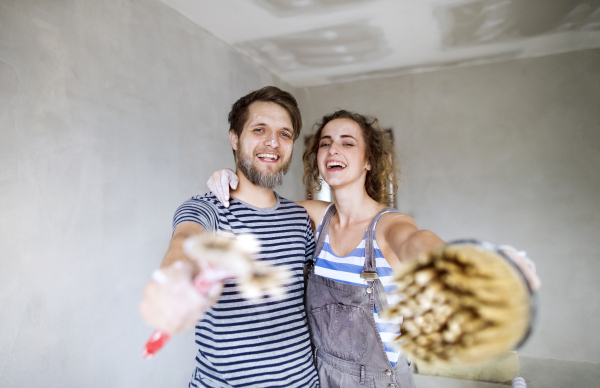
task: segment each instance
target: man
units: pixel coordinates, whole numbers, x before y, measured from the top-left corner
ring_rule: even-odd
[[[174,233],[161,267],[161,280],[148,283],[140,310],[145,319],[154,326],[168,333],[177,333],[193,325],[202,317],[196,326],[196,342],[199,348],[196,358],[196,368],[189,387],[319,387],[313,363],[307,323],[303,302],[304,287],[303,268],[314,252],[314,238],[307,213],[302,207],[277,195],[272,189],[280,184],[290,165],[294,141],[298,137],[302,124],[299,110],[293,96],[275,87],[265,87],[240,98],[233,106],[229,116],[230,129],[229,133],[237,168],[238,186],[231,193],[231,202],[228,208],[224,207],[212,193],[193,197],[178,208],[174,217]],[[225,281],[222,294],[211,308],[193,289],[192,280],[199,271],[197,265],[184,255],[182,245],[189,236],[215,231],[252,234],[261,244],[261,250],[256,258],[269,264],[286,267],[293,275],[285,287],[287,292],[281,300],[268,297],[253,301],[242,299],[235,281]]]

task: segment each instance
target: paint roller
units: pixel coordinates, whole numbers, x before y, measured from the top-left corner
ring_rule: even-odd
[[[290,277],[289,271],[281,267],[270,266],[253,258],[260,251],[260,246],[257,240],[249,235],[226,236],[206,233],[201,235],[190,237],[183,244],[185,254],[200,266],[200,272],[193,281],[193,285],[200,295],[209,298],[210,291],[215,284],[226,279],[235,279],[242,296],[247,299],[256,299],[266,295],[276,298],[282,297],[285,292],[283,285]],[[148,340],[142,352],[142,358],[151,358],[163,347],[170,338],[170,334],[156,330]],[[158,271],[152,276],[158,281],[157,277],[166,276]]]

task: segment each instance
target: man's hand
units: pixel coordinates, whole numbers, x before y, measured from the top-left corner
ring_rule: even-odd
[[[232,170],[228,169],[222,169],[224,170],[219,170],[213,173],[207,182],[207,185],[209,188],[217,198],[225,207],[229,207],[229,187],[234,190],[237,188],[239,180],[236,174]]]
[[[178,261],[173,264],[156,271],[153,275],[153,280],[145,287],[143,300],[140,306],[140,312],[145,321],[161,331],[172,335],[186,330],[194,326],[203,316],[206,310],[218,300],[223,286],[222,282],[217,282],[209,291],[206,297],[193,288],[192,277],[195,270],[190,262]]]

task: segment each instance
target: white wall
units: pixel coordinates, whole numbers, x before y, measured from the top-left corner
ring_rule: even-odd
[[[403,169],[398,208],[413,216],[422,228],[431,229],[447,240],[465,237],[483,238],[494,242],[511,244],[527,251],[536,262],[542,281],[539,323],[533,336],[521,353],[528,356],[600,363],[600,336],[596,335],[600,314],[599,305],[600,293],[600,154],[600,49],[566,54],[381,79],[305,89],[303,95],[305,121],[313,121],[339,107],[377,116],[384,127],[393,127]]]
[[[141,360],[140,351],[151,331],[137,314],[143,286],[160,262],[170,240],[172,216],[177,206],[192,195],[206,192],[205,181],[214,169],[234,165],[228,138],[227,114],[234,100],[256,88],[281,82],[157,0],[0,0],[0,245],[2,249],[0,268],[0,387],[156,387],[187,386],[194,364],[195,349],[192,333],[176,338],[152,361]],[[294,194],[302,184],[292,176],[280,191],[284,195]]]

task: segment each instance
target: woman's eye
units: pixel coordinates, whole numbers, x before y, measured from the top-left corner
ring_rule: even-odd
[[[354,145],[350,143],[345,143],[344,146],[349,146],[349,147]]]
[[[321,144],[320,144],[319,148],[320,146],[320,148],[329,146],[331,144],[327,143],[323,143]]]

